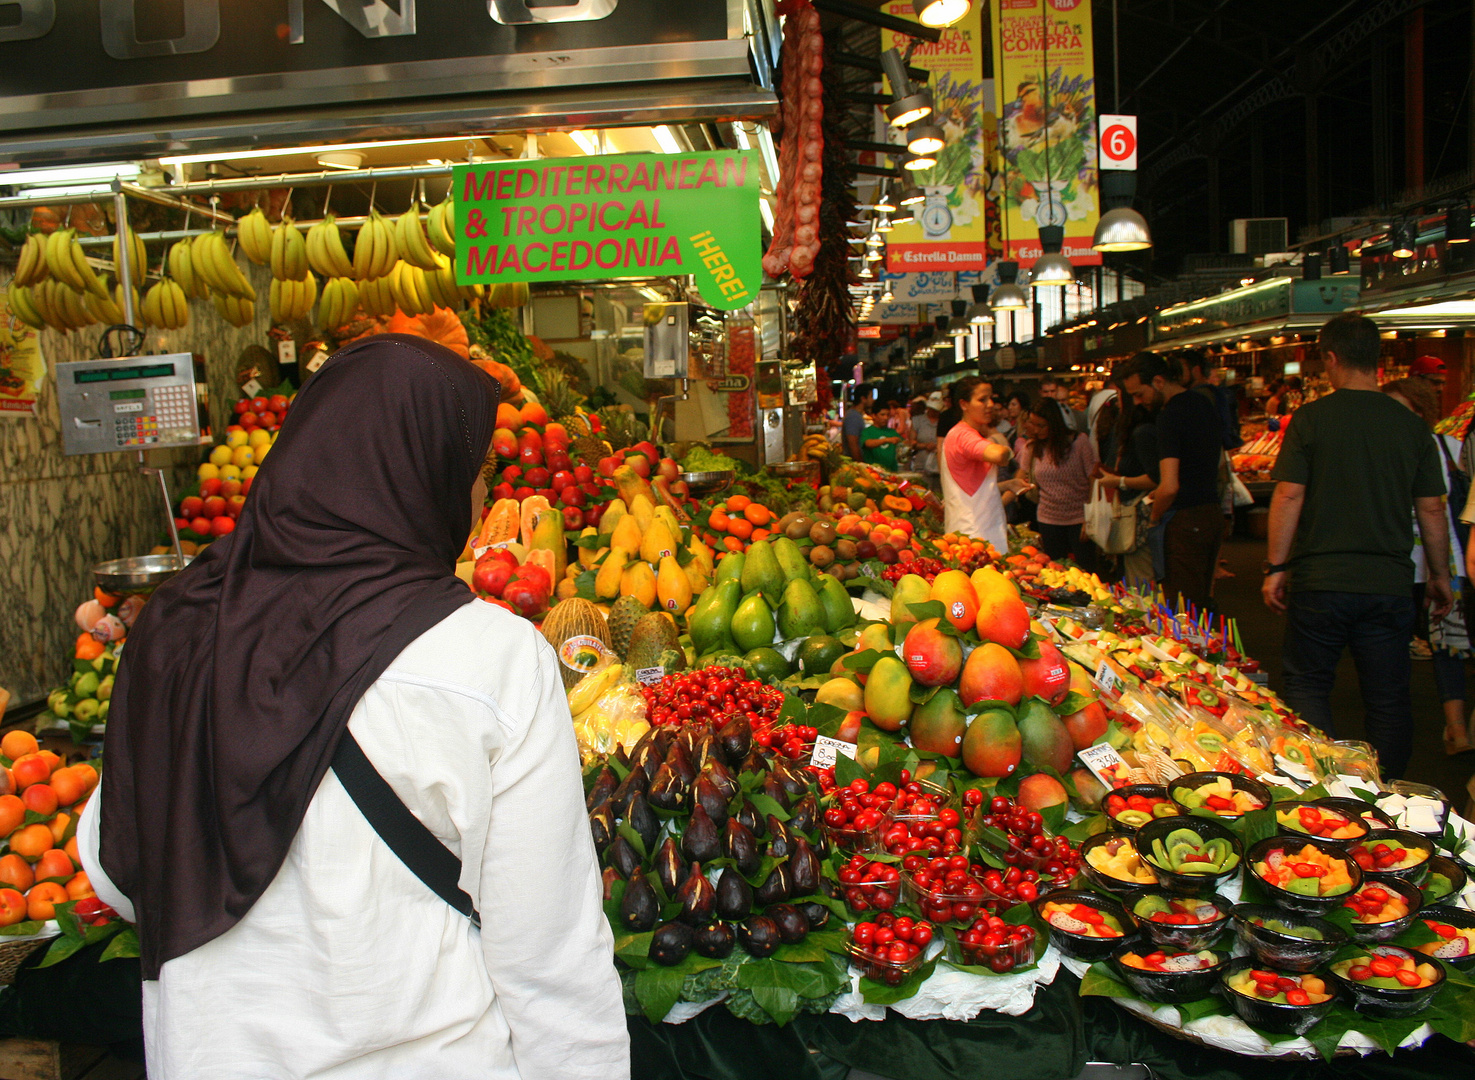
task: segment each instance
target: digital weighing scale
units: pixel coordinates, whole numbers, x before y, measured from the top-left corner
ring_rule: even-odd
[[[168,448],[199,445],[200,433],[193,356],[189,352],[165,355],[57,363],[57,387],[65,455]]]

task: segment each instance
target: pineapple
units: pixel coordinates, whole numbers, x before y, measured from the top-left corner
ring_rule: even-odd
[[[574,416],[577,406],[585,399],[574,390],[564,372],[554,367],[547,367],[541,373],[543,385],[540,401],[552,419],[562,421],[564,418]]]

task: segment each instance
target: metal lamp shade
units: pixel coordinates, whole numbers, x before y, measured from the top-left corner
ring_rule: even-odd
[[[1129,207],[1121,207],[1107,211],[1100,219],[1094,234],[1092,246],[1095,251],[1114,252],[1142,250],[1152,247],[1151,234],[1146,221],[1141,214]]]

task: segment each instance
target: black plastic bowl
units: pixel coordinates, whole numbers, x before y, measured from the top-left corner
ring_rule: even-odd
[[[1271,806],[1274,798],[1268,787],[1259,781],[1242,774],[1214,771],[1202,771],[1178,777],[1167,785],[1170,797],[1184,815],[1201,816],[1176,799],[1173,793],[1180,788],[1192,789],[1214,781],[1222,777],[1228,779],[1232,787],[1260,800],[1262,809]],[[1239,820],[1243,815],[1223,814],[1213,811],[1213,818],[1223,821]]]
[[[1419,914],[1420,919],[1437,921],[1465,929],[1475,928],[1475,912],[1451,906],[1435,905],[1423,909]],[[1460,970],[1468,970],[1475,967],[1475,952],[1471,952],[1462,957],[1454,958],[1435,958]]]
[[[1121,904],[1114,899],[1083,891],[1064,890],[1048,894],[1037,899],[1032,905],[1035,912],[1050,928],[1050,941],[1066,956],[1086,962],[1097,962],[1107,959],[1117,947],[1129,941],[1138,941],[1135,921]],[[1041,913],[1042,906],[1051,902],[1086,905],[1117,918],[1124,931],[1123,937],[1093,938],[1056,927]]]
[[[1402,896],[1409,906],[1408,914],[1397,919],[1375,923],[1364,923],[1354,919],[1350,932],[1354,940],[1364,943],[1385,942],[1397,936],[1414,924],[1423,905],[1422,893],[1417,886],[1398,880],[1364,881],[1364,888],[1375,886]]]
[[[1237,1015],[1248,1024],[1271,1033],[1301,1035],[1317,1024],[1336,1004],[1336,994],[1331,994],[1325,1002],[1301,1006],[1284,1003],[1275,1003],[1242,994],[1229,985],[1230,978],[1242,971],[1255,966],[1255,961],[1249,957],[1242,957],[1232,961],[1221,970],[1221,986],[1223,995]],[[1302,974],[1289,971],[1285,974]]]
[[[1442,903],[1452,903],[1464,890],[1468,882],[1468,876],[1462,865],[1456,861],[1444,856],[1436,855],[1429,860],[1429,875],[1440,874],[1451,882],[1452,891],[1443,895],[1430,897],[1431,901]],[[1428,888],[1429,882],[1427,877],[1421,884],[1421,888]]]
[[[1154,884],[1112,877],[1096,869],[1087,859],[1089,852],[1113,839],[1122,839],[1137,845],[1137,834],[1133,832],[1107,832],[1097,834],[1084,841],[1080,848],[1080,868],[1085,877],[1094,885],[1109,892],[1124,893],[1140,889],[1153,888]],[[1164,820],[1180,820],[1176,818]],[[1141,856],[1141,848],[1137,853]]]
[[[1311,839],[1302,834],[1270,837],[1257,843],[1246,853],[1245,864],[1247,873],[1272,899],[1277,906],[1302,914],[1322,915],[1340,906],[1350,894],[1357,891],[1363,881],[1360,869],[1343,848],[1332,843]],[[1277,848],[1285,849],[1293,843],[1298,849],[1307,844],[1331,857],[1343,860],[1348,864],[1351,888],[1344,892],[1325,896],[1306,896],[1290,892],[1268,882],[1255,871],[1255,864],[1263,859],[1268,852]]]
[[[1150,1002],[1174,1004],[1203,999],[1213,993],[1222,970],[1232,959],[1228,950],[1214,950],[1217,961],[1212,967],[1182,972],[1161,972],[1138,968],[1122,963],[1120,958],[1128,952],[1148,953],[1155,951],[1138,942],[1127,942],[1118,946],[1111,954],[1112,967],[1121,979],[1140,997]],[[1176,952],[1195,952],[1200,950],[1172,950]]]
[[[1124,898],[1123,902],[1136,920],[1140,933],[1160,949],[1175,951],[1194,951],[1210,947],[1228,929],[1232,910],[1231,902],[1216,893],[1196,899],[1215,905],[1220,917],[1207,923],[1181,925],[1155,922],[1148,918],[1135,914],[1135,905],[1146,896],[1157,895],[1167,899],[1189,899],[1153,889],[1144,889]]]
[[[1232,909],[1238,938],[1259,965],[1292,973],[1308,973],[1328,959],[1349,940],[1346,932],[1330,922],[1289,912],[1271,905],[1239,904]],[[1282,933],[1251,922],[1253,918],[1274,919],[1295,925],[1314,928],[1323,934],[1322,940],[1311,940]]]
[[[1133,795],[1169,799],[1168,791],[1165,785],[1144,783],[1128,785],[1111,791],[1103,799],[1103,812],[1105,812],[1105,798],[1115,795],[1127,798]],[[1123,821],[1107,812],[1107,816],[1112,824],[1112,828],[1119,831],[1134,832],[1141,827]],[[1160,820],[1154,816],[1153,820]]]
[[[1346,848],[1362,842],[1372,831],[1367,822],[1359,815],[1354,816],[1351,812],[1335,806],[1330,806],[1320,800],[1288,800],[1275,803],[1276,827],[1280,836],[1301,837],[1316,840]],[[1313,807],[1319,810],[1333,810],[1345,817],[1353,824],[1361,827],[1363,831],[1359,835],[1343,839],[1328,839],[1308,833],[1281,823],[1279,819],[1279,813],[1286,810],[1295,811],[1302,807]]]
[[[1361,817],[1373,831],[1395,829],[1397,825],[1390,816],[1373,804],[1358,798],[1327,797],[1316,801],[1318,805],[1334,809],[1349,815]]]
[[[1382,1018],[1398,1018],[1412,1016],[1425,1009],[1445,982],[1446,974],[1441,961],[1394,945],[1380,944],[1372,947],[1369,951],[1413,957],[1416,963],[1427,963],[1437,971],[1438,976],[1428,987],[1412,988],[1385,988],[1373,987],[1342,976],[1329,966],[1326,971],[1327,978],[1349,998],[1355,1011]]]
[[[1157,876],[1164,891],[1184,895],[1201,895],[1214,892],[1220,885],[1236,876],[1244,862],[1244,851],[1242,841],[1229,827],[1210,817],[1187,816],[1163,819],[1142,827],[1137,833],[1137,840],[1143,860]],[[1197,833],[1202,840],[1221,838],[1228,841],[1236,858],[1228,868],[1216,874],[1193,874],[1177,872],[1157,864],[1150,856],[1153,841],[1166,838],[1170,833],[1179,828],[1187,828]]]
[[[1364,878],[1368,880],[1385,881],[1400,881],[1418,886],[1429,874],[1429,862],[1435,853],[1434,844],[1430,839],[1420,834],[1402,830],[1391,829],[1375,831],[1358,844],[1348,846],[1349,853],[1361,847],[1373,848],[1379,843],[1394,839],[1403,847],[1422,851],[1425,857],[1413,866],[1396,870],[1363,869]]]

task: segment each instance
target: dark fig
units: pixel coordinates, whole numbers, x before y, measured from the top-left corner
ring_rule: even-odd
[[[777,776],[791,797],[797,798],[804,795],[810,790],[811,774],[796,762],[778,757],[771,768],[771,773]]]
[[[750,801],[745,798],[735,817],[742,824],[759,840],[763,839],[766,833],[763,815],[756,809]]]
[[[829,899],[836,900],[844,899],[844,890],[838,881],[830,877],[822,876],[820,880],[820,894]]]
[[[677,811],[685,807],[690,788],[674,770],[663,761],[658,767],[648,789],[647,798],[652,805],[666,811]]]
[[[673,898],[682,904],[682,910],[678,918],[693,927],[703,925],[712,918],[715,906],[715,890],[704,874],[699,863],[693,863],[684,883]]]
[[[813,793],[808,793],[791,808],[788,824],[790,831],[796,834],[814,832],[817,826],[819,818],[819,812],[816,800]]]
[[[756,902],[762,905],[779,903],[787,899],[792,892],[786,863],[774,867],[769,876],[755,891],[754,896]]]
[[[752,957],[760,959],[770,956],[780,944],[780,940],[777,927],[772,919],[762,915],[750,917],[737,925],[736,930],[737,941]]]
[[[797,905],[799,909],[804,915],[811,931],[820,930],[826,926],[831,916],[831,909],[820,903],[811,901]]]
[[[752,888],[737,870],[729,867],[723,869],[719,875],[716,887],[715,911],[722,918],[732,920],[745,918],[751,913],[754,896]]]
[[[786,812],[791,804],[789,793],[780,779],[775,773],[770,772],[764,780],[762,789],[763,793],[776,801]]]
[[[752,726],[746,716],[736,715],[717,732],[717,739],[725,760],[736,769],[747,755],[752,745]]]
[[[635,794],[644,792],[648,784],[649,777],[640,767],[634,767],[611,796],[609,802],[616,817],[622,819],[627,816],[629,806]]]
[[[688,867],[687,862],[681,857],[674,839],[668,836],[657,851],[654,863],[656,876],[661,883],[668,897],[673,897],[685,878]]]
[[[689,751],[683,742],[677,741],[672,746],[665,759],[665,763],[682,778],[685,783],[689,785],[694,781],[699,771],[693,761]]]
[[[695,761],[696,740],[699,724],[693,723],[680,726],[673,741],[673,747],[679,745],[687,755]]]
[[[644,762],[654,753],[657,733],[661,729],[653,727],[649,729],[645,733],[629,751],[626,766],[641,764],[647,776],[654,775],[654,764],[645,767]],[[663,754],[655,759],[655,765],[663,758]]]
[[[606,902],[612,898],[613,886],[615,882],[622,880],[621,876],[615,868],[607,866],[602,872],[602,897]]]
[[[591,810],[610,796],[618,788],[619,781],[617,776],[607,764],[602,768],[588,794],[586,798],[586,811]]]
[[[714,756],[707,763],[703,770],[702,776],[708,778],[721,794],[725,802],[729,802],[742,791],[739,782],[734,774],[719,758]]]
[[[659,915],[660,905],[656,893],[646,878],[643,870],[637,869],[627,881],[620,907],[621,920],[624,926],[631,931],[642,932],[654,927]]]
[[[690,952],[694,942],[694,937],[690,927],[678,922],[670,922],[659,927],[653,934],[648,952],[649,958],[664,966],[673,966],[680,963]]]
[[[655,753],[658,760],[663,760],[669,752],[671,746],[675,740],[675,733],[670,727],[660,726],[654,729],[655,734],[653,741],[655,748]]]
[[[708,862],[720,856],[720,838],[715,824],[702,805],[698,803],[693,810],[682,836],[680,850],[687,860],[693,862]]]
[[[757,842],[752,833],[735,818],[726,823],[722,844],[724,856],[733,860],[740,872],[744,874],[751,874],[758,870],[761,860]]]
[[[782,858],[793,853],[795,845],[792,837],[786,825],[775,816],[770,814],[767,818],[767,824],[770,841],[769,853],[776,858]]]
[[[786,944],[795,944],[803,940],[809,932],[808,919],[795,907],[788,904],[776,904],[767,908],[764,913],[774,921],[781,941]]]
[[[622,878],[626,878],[637,868],[641,865],[641,858],[632,845],[627,841],[623,835],[616,835],[606,854],[607,863],[617,871]]]
[[[628,769],[631,763],[631,758],[624,750],[623,746],[617,745],[614,752],[610,755],[610,759],[616,762],[623,768]]]
[[[641,837],[647,851],[654,848],[661,831],[661,822],[649,805],[643,793],[637,791],[631,801],[625,819]]]
[[[724,797],[713,782],[705,774],[698,777],[692,788],[694,804],[699,804],[716,825],[726,821],[727,815],[728,799]]]
[[[735,945],[736,935],[731,925],[722,921],[714,921],[694,931],[694,950],[703,957],[721,959],[729,955]]]
[[[718,752],[717,745],[709,728],[702,726],[696,733],[693,739],[692,758],[699,772],[705,770],[709,761],[715,758]]]
[[[588,817],[592,836],[597,850],[602,853],[611,842],[616,833],[616,826],[611,802],[607,800],[589,813]]]
[[[754,745],[743,760],[738,768],[738,773],[751,773],[761,776],[767,773],[769,765],[769,760],[760,747]]]
[[[802,835],[794,836],[794,849],[787,864],[792,895],[812,895],[819,889],[821,873],[821,863],[810,844]]]

